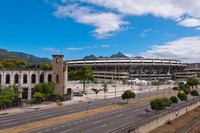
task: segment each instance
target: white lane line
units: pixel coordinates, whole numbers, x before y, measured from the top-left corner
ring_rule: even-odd
[[[77,122],[72,123],[75,124],[77,124]]]
[[[10,125],[18,123],[19,122],[13,122],[4,124],[6,127],[6,125]]]
[[[42,113],[38,114],[36,114],[33,116],[38,116],[48,114],[46,113]]]
[[[96,121],[91,124],[96,124],[102,122],[102,120],[98,120],[100,121]]]
[[[48,130],[44,130],[47,132],[51,129],[46,129]]]
[[[99,127],[103,127],[102,128],[107,126],[107,124],[105,124]]]
[[[60,126],[61,128],[66,126],[64,125]]]
[[[116,117],[120,117],[124,115],[125,114],[118,114],[120,115],[116,115]]]
[[[133,117],[131,116],[127,117],[123,119],[131,119]]]
[[[0,121],[0,123],[11,121],[15,121],[15,119],[7,119],[9,120]]]
[[[72,124],[69,124],[71,123],[67,124],[69,126]]]
[[[74,129],[70,129],[66,130],[59,133],[65,133],[73,130]]]
[[[49,117],[53,115],[44,115],[46,116],[41,116],[41,118]]]

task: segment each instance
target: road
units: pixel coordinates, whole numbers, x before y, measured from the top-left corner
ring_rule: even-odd
[[[99,100],[95,101],[91,101],[89,105],[88,102],[78,103],[79,104],[68,105],[60,107],[47,109],[42,110],[38,110],[29,112],[26,112],[22,114],[18,114],[7,116],[0,117],[0,130],[13,127],[23,125],[28,123],[26,122],[30,123],[56,117],[66,115],[83,111],[86,111],[89,107],[89,109],[93,109],[106,106],[105,105],[105,100]],[[138,100],[146,97],[163,94],[163,90],[159,90],[161,91],[155,91],[142,93],[138,94],[134,100]],[[108,98],[110,99],[106,99],[106,105],[113,105],[114,103],[114,98]],[[120,97],[117,97],[117,103],[124,102]]]
[[[151,111],[150,107],[149,102],[145,102],[136,105],[132,105],[114,110],[115,111],[109,111],[78,119],[57,124],[37,129],[26,132],[27,133],[42,133],[70,133],[104,133],[111,132],[117,128],[118,128],[131,124],[137,124],[139,120],[140,121],[145,120],[151,117],[159,114],[162,113],[167,110],[171,110],[171,108],[168,108],[162,111],[154,112],[156,111],[145,112],[146,109]],[[184,105],[180,102],[175,106],[178,107]],[[192,97],[190,97],[190,101],[192,101]]]

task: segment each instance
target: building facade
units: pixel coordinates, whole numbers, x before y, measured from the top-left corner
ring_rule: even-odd
[[[74,60],[66,61],[66,63],[68,67],[68,72],[79,69],[81,67],[87,65],[87,66],[91,66],[94,72],[94,75],[96,79],[109,80],[121,80],[125,79],[130,80],[137,78],[141,80],[165,80],[173,78],[177,72],[183,71],[186,67],[186,65],[182,63],[183,62],[177,60],[159,59],[139,58],[100,58],[96,59],[78,60]]]
[[[63,55],[53,55],[52,66],[52,70],[45,70],[37,68],[24,68],[16,69],[18,68],[12,69],[0,69],[0,88],[2,88],[6,86],[14,85],[14,84],[19,86],[21,90],[20,91],[20,96],[22,99],[26,99],[31,100],[31,97],[33,92],[33,88],[34,88],[36,84],[42,83],[53,82],[56,84],[56,88],[55,89],[56,91],[64,94],[66,93],[67,79],[67,74],[66,70],[63,69],[64,63],[63,59]]]

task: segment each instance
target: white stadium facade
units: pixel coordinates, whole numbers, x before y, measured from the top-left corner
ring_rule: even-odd
[[[176,78],[176,73],[181,72],[187,67],[187,65],[178,60],[164,59],[157,59],[145,58],[141,57],[143,58],[104,58],[88,59],[74,60],[66,61],[66,65],[68,66],[68,72],[70,72],[78,69],[83,66],[91,66],[94,72],[95,79],[107,80],[111,80],[115,79],[117,80],[121,80],[125,79],[130,80],[137,78],[141,80],[165,80],[173,78]]]

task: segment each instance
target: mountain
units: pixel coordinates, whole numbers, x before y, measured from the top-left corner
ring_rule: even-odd
[[[92,55],[85,56],[83,59],[85,60],[88,59],[96,59],[97,57],[92,54]]]
[[[130,58],[126,56],[120,52],[117,52],[119,53],[114,54],[109,57],[107,57],[101,56],[97,57],[92,54],[92,55],[85,56],[83,59],[86,60],[87,59],[91,59],[104,58]]]
[[[111,55],[111,58],[129,58],[120,52],[119,52],[116,54]]]
[[[0,57],[5,57],[14,58],[18,58],[26,60],[29,62],[35,62],[39,63],[46,62],[50,62],[51,60],[47,58],[43,58],[37,57],[33,55],[20,52],[12,52],[5,49],[0,49]]]

